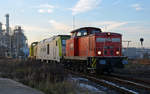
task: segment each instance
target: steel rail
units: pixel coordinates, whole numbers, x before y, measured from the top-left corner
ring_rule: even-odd
[[[150,86],[150,81],[147,81],[135,78],[126,76],[124,76],[116,74],[111,74],[111,76],[118,78],[120,78],[124,80],[128,80],[136,83],[140,83],[146,85],[146,86]]]
[[[113,82],[98,78],[92,75],[87,74],[79,73],[69,70],[64,70],[66,71],[74,75],[75,75],[86,78],[101,85],[109,88],[117,91],[124,94],[137,94],[139,93],[132,90],[130,90],[124,87],[118,85],[114,83]]]
[[[99,77],[105,79],[109,81],[112,81],[116,83],[119,83],[128,85],[133,86],[140,89],[149,90],[150,92],[150,87],[146,85],[144,85],[140,83],[134,82],[129,80],[125,80],[121,78],[111,77],[113,76],[109,77],[111,76],[101,76],[103,77]]]

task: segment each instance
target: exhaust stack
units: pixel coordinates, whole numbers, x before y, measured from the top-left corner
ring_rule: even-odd
[[[6,14],[6,31],[9,35],[9,14]]]
[[[2,23],[0,21],[0,32],[2,32]]]

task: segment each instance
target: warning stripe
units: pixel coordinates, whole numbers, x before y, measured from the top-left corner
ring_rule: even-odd
[[[92,68],[96,68],[96,59],[94,58],[92,58]]]

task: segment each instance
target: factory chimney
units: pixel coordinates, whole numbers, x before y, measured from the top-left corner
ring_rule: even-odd
[[[6,31],[9,35],[9,14],[6,14]]]
[[[0,32],[2,32],[2,23],[0,21]]]

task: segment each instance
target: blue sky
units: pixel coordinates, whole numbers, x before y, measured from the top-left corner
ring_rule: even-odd
[[[150,0],[1,0],[0,5],[0,20],[4,25],[5,23],[5,14],[8,13],[10,14],[10,24],[13,28],[16,25],[21,25],[24,30],[29,42],[29,44],[34,41],[39,41],[45,38],[52,37],[50,36],[61,34],[69,34],[69,33],[73,28],[73,15],[75,18],[75,28],[78,28],[84,26],[91,26],[100,27],[105,32],[114,32],[121,33],[123,36],[123,40],[130,40],[132,41],[130,45],[131,46],[136,47],[140,47],[140,42],[139,40],[142,36],[145,40],[144,41],[144,46],[146,47],[150,47],[150,41],[149,43],[150,37],[149,38],[150,32]],[[123,46],[127,46],[125,42]]]

